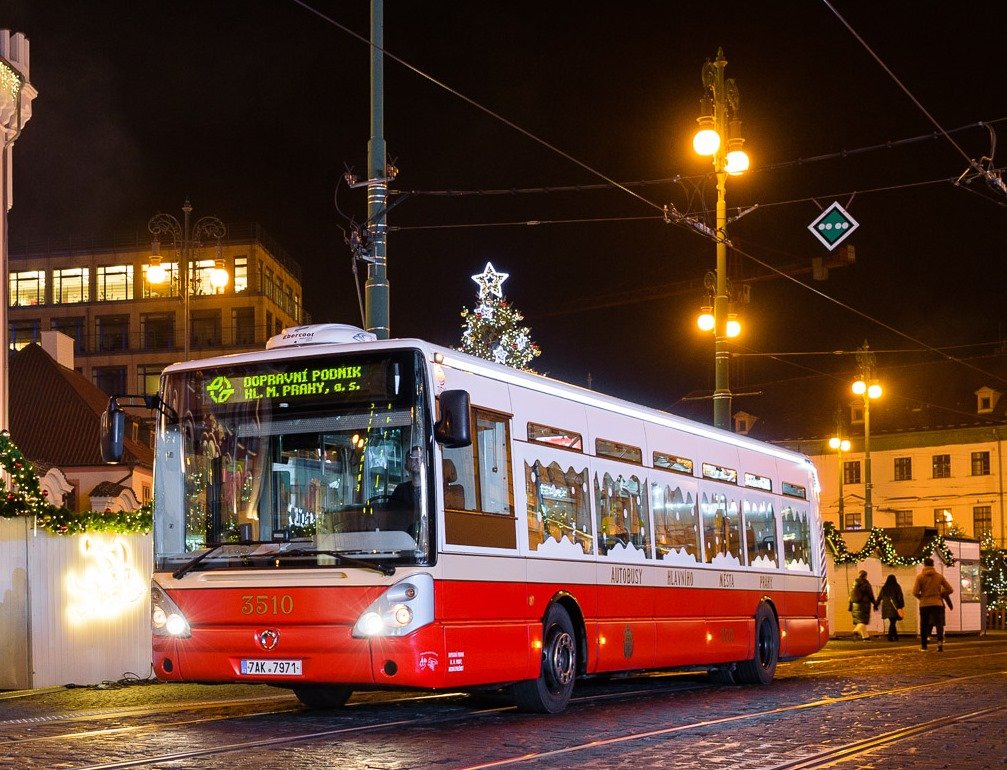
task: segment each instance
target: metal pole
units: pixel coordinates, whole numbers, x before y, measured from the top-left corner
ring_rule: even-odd
[[[726,171],[717,170],[717,185],[718,195],[717,206],[716,281],[717,291],[714,301],[715,347],[715,390],[713,396],[714,418],[714,426],[726,430],[731,430],[732,394],[730,388],[730,353],[726,327],[729,307],[727,283],[726,202]],[[718,151],[718,162],[722,156]]]
[[[190,216],[192,207],[188,198],[182,208],[184,214],[183,221],[182,246],[181,251],[182,263],[179,267],[182,271],[181,287],[183,296],[184,332],[184,355],[183,360],[188,361],[190,357],[190,270],[191,258],[190,235]]]
[[[380,339],[388,339],[390,331],[389,310],[389,283],[387,278],[386,225],[387,173],[386,150],[383,134],[383,0],[371,0],[371,135],[368,145],[368,218],[371,243],[372,258],[368,265],[368,276],[365,286],[365,327]]]
[[[838,486],[839,492],[838,507],[839,529],[844,528],[844,501],[843,452],[841,448],[838,451]]]
[[[870,445],[870,409],[869,407],[870,399],[865,391],[864,398],[864,429],[865,473],[865,495],[864,518],[864,526],[867,531],[872,530],[873,524],[872,487],[871,468]]]
[[[728,95],[725,88],[724,69],[728,63],[719,48],[716,61],[708,64],[703,78],[708,81],[713,94],[715,130],[721,138],[720,144],[714,156],[714,166],[717,178],[716,237],[716,294],[714,300],[715,364],[715,388],[713,396],[714,426],[726,430],[732,430],[732,396],[730,388],[730,353],[727,332],[727,324],[729,311],[727,253],[726,160],[729,131],[729,110]]]

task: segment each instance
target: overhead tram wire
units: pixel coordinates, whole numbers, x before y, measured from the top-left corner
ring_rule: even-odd
[[[1007,195],[1007,188],[999,174],[992,170],[985,168],[968,155],[965,151],[951,136],[902,82],[869,45],[853,28],[828,0],[822,0],[823,4],[833,13],[840,22],[882,68],[910,100],[938,130],[952,146],[966,161],[969,167],[985,179],[1002,194]],[[959,179],[964,178],[964,174]]]
[[[374,45],[371,41],[313,7],[303,0],[290,0],[296,4],[366,45],[380,51],[386,57],[480,111],[516,131],[527,138],[553,152],[600,179],[662,213],[665,220],[716,242],[718,236],[709,227],[678,212],[674,207],[655,203],[534,134],[384,49]],[[973,369],[1002,382],[1007,381],[942,352],[923,342],[830,296],[770,265],[742,250],[735,248],[736,252],[799,286],[803,286],[814,294],[919,346],[937,353],[949,360]],[[822,0],[900,86],[939,130],[968,161],[971,167],[976,167],[974,162],[898,80],[893,74],[832,7],[827,0]]]
[[[379,46],[375,46],[370,40],[309,5],[305,0],[291,0],[291,1],[343,31],[354,38],[379,51],[386,57],[473,107],[576,165],[590,174],[603,180],[610,185],[628,194],[648,206],[664,213],[667,208],[642,196],[587,164],[462,93]]]

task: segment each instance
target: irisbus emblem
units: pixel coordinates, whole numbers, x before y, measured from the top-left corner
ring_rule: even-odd
[[[227,377],[219,374],[207,387],[207,392],[210,397],[215,403],[220,404],[226,402],[235,392],[231,383]]]
[[[257,634],[256,638],[261,647],[265,650],[272,650],[277,645],[279,638],[279,633],[272,629],[267,629]]]

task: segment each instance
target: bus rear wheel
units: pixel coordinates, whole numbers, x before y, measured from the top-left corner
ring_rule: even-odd
[[[292,688],[294,694],[301,703],[308,707],[318,709],[328,709],[340,707],[344,705],[352,693],[352,688],[343,686],[319,685],[321,686],[309,686]]]
[[[573,624],[569,614],[562,606],[555,604],[548,609],[543,627],[542,653],[540,674],[537,679],[518,682],[512,685],[512,697],[519,710],[535,713],[560,713],[565,709],[573,691],[578,666],[577,653],[577,643]]]
[[[775,614],[769,605],[764,602],[759,605],[755,615],[755,639],[753,658],[738,663],[734,673],[736,681],[740,684],[768,684],[772,681],[779,658],[780,648],[780,636],[779,627]]]

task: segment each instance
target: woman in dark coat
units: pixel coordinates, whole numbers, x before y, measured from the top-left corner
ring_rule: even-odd
[[[861,570],[851,590],[849,607],[854,625],[853,632],[855,637],[866,641],[871,638],[867,627],[870,621],[871,608],[877,609],[878,603],[874,596],[873,589],[867,577],[867,571]]]
[[[903,592],[894,574],[890,574],[880,590],[877,596],[882,618],[888,620],[889,624],[887,635],[888,641],[898,641],[897,623],[903,617],[900,611],[904,609],[905,604]]]

